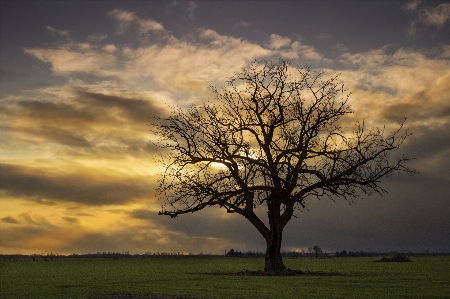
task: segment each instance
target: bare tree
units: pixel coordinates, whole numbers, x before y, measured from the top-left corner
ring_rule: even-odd
[[[238,213],[251,222],[266,240],[265,271],[273,272],[286,270],[281,257],[282,231],[294,214],[294,210],[304,208],[309,199],[327,196],[332,199],[343,198],[350,201],[364,194],[381,193],[386,192],[380,185],[380,179],[395,172],[414,173],[404,165],[411,158],[403,157],[391,159],[388,154],[399,147],[409,134],[402,129],[403,122],[389,135],[379,128],[365,129],[364,122],[356,124],[352,131],[344,130],[339,122],[342,117],[353,112],[347,102],[349,96],[343,86],[338,83],[336,75],[325,80],[323,73],[315,74],[307,68],[292,72],[288,62],[282,61],[263,64],[254,63],[233,76],[228,83],[228,87],[221,90],[212,87],[216,100],[188,109],[177,109],[167,118],[157,118],[152,130],[160,137],[159,146],[170,150],[164,160],[165,171],[161,178],[158,191],[164,203],[159,214],[174,217],[216,205],[231,213]],[[268,226],[263,222],[255,209],[259,204],[267,208]]]
[[[322,249],[317,245],[315,245],[311,248],[309,248],[309,251],[312,253],[314,253],[315,258],[318,258],[318,255],[321,253],[323,253]]]

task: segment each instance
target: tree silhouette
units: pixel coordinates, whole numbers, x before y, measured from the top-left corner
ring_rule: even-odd
[[[323,253],[322,249],[317,245],[315,245],[311,248],[309,248],[309,251],[313,253],[314,253],[315,258],[318,258],[318,255],[321,253]]]
[[[283,60],[263,64],[254,63],[234,75],[228,82],[228,87],[221,90],[211,87],[216,101],[185,109],[176,108],[168,118],[157,117],[152,131],[160,138],[157,145],[170,150],[163,160],[164,172],[161,177],[158,191],[164,203],[159,214],[174,217],[183,214],[198,211],[209,206],[218,206],[230,213],[240,214],[253,224],[266,241],[265,271],[276,272],[285,270],[281,255],[282,231],[293,216],[296,209],[304,209],[309,199],[322,197],[343,198],[350,201],[362,194],[382,193],[386,191],[380,186],[380,179],[395,172],[415,173],[404,164],[411,159],[404,156],[393,159],[389,156],[390,151],[397,149],[409,134],[403,129],[403,122],[390,134],[379,128],[366,129],[363,122],[358,122],[352,130],[344,130],[339,122],[342,117],[353,112],[347,102],[349,95],[335,76],[325,79],[323,72],[315,74],[308,69],[292,70],[288,62]],[[267,210],[268,226],[256,212],[256,208],[261,205]]]

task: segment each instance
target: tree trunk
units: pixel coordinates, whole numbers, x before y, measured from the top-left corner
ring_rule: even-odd
[[[264,272],[280,272],[286,270],[286,268],[283,262],[281,252],[282,230],[273,229],[271,230],[269,239],[266,240],[267,245],[265,257],[265,265]]]
[[[282,235],[283,227],[280,214],[280,204],[274,201],[269,201],[268,218],[269,218],[270,230],[266,238],[266,243],[267,245],[265,259],[265,272],[280,272],[286,270],[286,268],[282,260],[281,251]]]

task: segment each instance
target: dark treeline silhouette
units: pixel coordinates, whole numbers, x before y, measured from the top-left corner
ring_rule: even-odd
[[[390,256],[397,256],[401,255],[406,256],[449,256],[450,252],[431,252],[427,250],[428,251],[422,252],[411,252],[413,251],[405,252],[394,251],[386,252],[380,252],[352,251],[348,251],[344,250],[340,252],[336,252],[331,256],[336,257],[367,257]]]
[[[261,252],[255,252],[251,251],[243,252],[237,250],[231,249],[224,254],[202,253],[164,252],[146,252],[143,254],[131,254],[128,252],[105,252],[87,253],[79,254],[75,253],[68,255],[53,253],[29,254],[31,255],[19,254],[0,254],[0,259],[17,261],[21,260],[44,261],[52,261],[58,259],[75,258],[82,258],[86,259],[91,258],[109,259],[132,258],[171,258],[175,257],[184,258],[194,258],[223,257],[227,258],[231,257],[238,258],[260,258],[265,257],[265,253]],[[344,250],[333,253],[322,252],[317,257],[315,252],[310,250],[308,251],[286,251],[281,253],[283,258],[312,258],[316,257],[325,258],[352,257],[373,257],[388,256],[395,257],[402,256],[409,257],[432,256],[450,256],[450,252],[431,252],[427,251],[423,252],[397,252],[399,251],[385,252],[348,251]],[[390,258],[385,258],[379,261],[384,261]]]
[[[396,254],[391,257],[383,257],[379,260],[375,260],[374,262],[412,262],[412,260],[406,255],[401,253],[397,253],[399,254]]]

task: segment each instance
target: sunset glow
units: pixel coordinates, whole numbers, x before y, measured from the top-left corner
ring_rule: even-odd
[[[214,99],[210,86],[221,88],[233,74],[255,61],[288,60],[294,69],[310,66],[313,71],[323,71],[328,76],[339,74],[339,80],[351,94],[349,102],[355,113],[343,119],[342,125],[352,128],[357,120],[364,121],[367,126],[385,126],[387,133],[406,117],[405,127],[412,133],[398,153],[418,158],[410,165],[421,173],[416,176],[399,175],[387,178],[382,186],[390,192],[383,196],[374,195],[349,205],[346,201],[314,200],[286,228],[282,250],[305,249],[317,244],[325,251],[351,250],[450,251],[448,216],[450,207],[450,4],[444,1],[119,1],[1,1],[0,158],[0,254],[53,252],[63,254],[97,252],[163,252],[221,253],[232,248],[241,251],[264,251],[264,240],[245,218],[214,208],[172,219],[157,215],[162,205],[155,191],[162,167],[158,162],[164,150],[158,147],[148,125],[154,116],[168,116],[174,107],[184,108]]]

